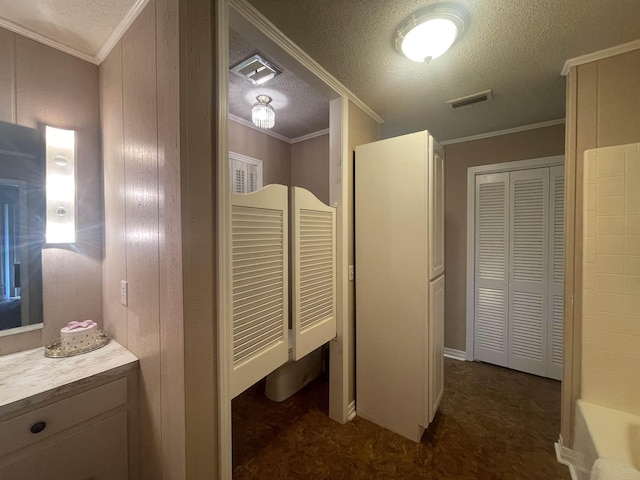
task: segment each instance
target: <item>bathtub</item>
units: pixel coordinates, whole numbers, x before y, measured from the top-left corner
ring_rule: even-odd
[[[569,455],[560,455],[559,461],[568,464],[571,471],[571,475],[574,480],[589,480],[592,467],[597,458],[606,458],[640,470],[640,416],[634,415],[587,402],[579,399],[577,403],[573,450]]]

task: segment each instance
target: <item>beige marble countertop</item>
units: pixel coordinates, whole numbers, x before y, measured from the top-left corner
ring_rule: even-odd
[[[94,381],[118,375],[133,368],[137,368],[138,360],[135,356],[112,339],[106,346],[92,352],[67,358],[45,358],[43,347],[7,355],[0,357],[0,417],[37,403],[57,397]]]

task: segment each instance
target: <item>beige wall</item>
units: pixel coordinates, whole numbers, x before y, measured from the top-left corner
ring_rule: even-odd
[[[77,243],[69,248],[43,248],[43,273],[44,331],[21,336],[3,337],[0,343],[0,355],[49,343],[59,336],[59,329],[71,320],[93,319],[102,324],[101,266],[102,254],[102,197],[99,126],[98,70],[96,66],[0,28],[0,120],[39,129],[46,125],[77,130]]]
[[[290,185],[291,177],[291,145],[272,136],[263,133],[233,121],[228,121],[229,143],[229,151],[237,153],[261,160],[263,163],[263,185],[276,184]]]
[[[295,143],[291,145],[291,186],[297,186],[305,188],[311,192],[324,203],[329,204],[329,135],[328,134]]]
[[[564,124],[468,142],[448,145],[445,148],[445,269],[445,347],[466,351],[466,307],[467,293],[466,289],[467,273],[466,253],[467,245],[467,171],[469,167],[551,156],[564,154]]]
[[[292,144],[233,121],[229,121],[229,151],[255,158],[263,161],[263,184],[281,184],[289,186],[299,186],[307,189],[324,202],[329,203],[329,134]]]
[[[356,146],[380,140],[380,125],[349,100],[348,105],[348,150],[349,154],[348,163],[348,176],[346,180],[348,185],[348,216],[349,220],[348,243],[348,265],[354,265],[355,253],[354,232],[355,228],[354,205],[354,162]],[[349,373],[348,398],[350,402],[355,400],[355,283],[350,281],[348,293],[349,314],[348,319],[348,337],[351,343],[349,347]]]
[[[170,0],[151,0],[100,67],[100,92],[103,140],[105,198],[104,319],[105,329],[140,359],[140,479],[185,478],[184,367],[180,209],[180,181],[178,77],[177,2]],[[120,280],[128,281],[128,306],[120,305]]]
[[[582,330],[582,398],[599,405],[640,415],[640,384],[637,380],[640,369],[640,143],[590,150],[585,153],[584,198]]]
[[[567,80],[567,128],[566,147],[567,153],[566,176],[567,198],[566,213],[566,242],[565,299],[574,298],[573,303],[567,301],[565,305],[565,366],[564,370],[562,435],[567,445],[571,447],[575,414],[575,402],[581,396],[583,328],[582,316],[583,242],[583,196],[584,152],[589,149],[628,144],[640,141],[640,91],[637,87],[640,69],[640,49],[575,67],[570,70]]]

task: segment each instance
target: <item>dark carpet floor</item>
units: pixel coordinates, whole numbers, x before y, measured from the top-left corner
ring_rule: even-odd
[[[560,382],[550,380],[486,364],[445,359],[445,393],[438,413],[419,445],[358,417],[343,426],[328,418],[328,383],[323,377],[313,382],[293,397],[282,403],[270,402],[264,395],[264,383],[260,383],[233,400],[233,431],[234,479],[307,479],[311,480],[374,479],[546,480],[569,479],[568,469],[556,462],[553,446],[558,437],[560,425]]]

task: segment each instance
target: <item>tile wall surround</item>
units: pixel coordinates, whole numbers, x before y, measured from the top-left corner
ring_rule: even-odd
[[[589,150],[585,152],[584,185],[583,325],[582,396],[585,400],[608,407],[640,415],[640,143]]]

